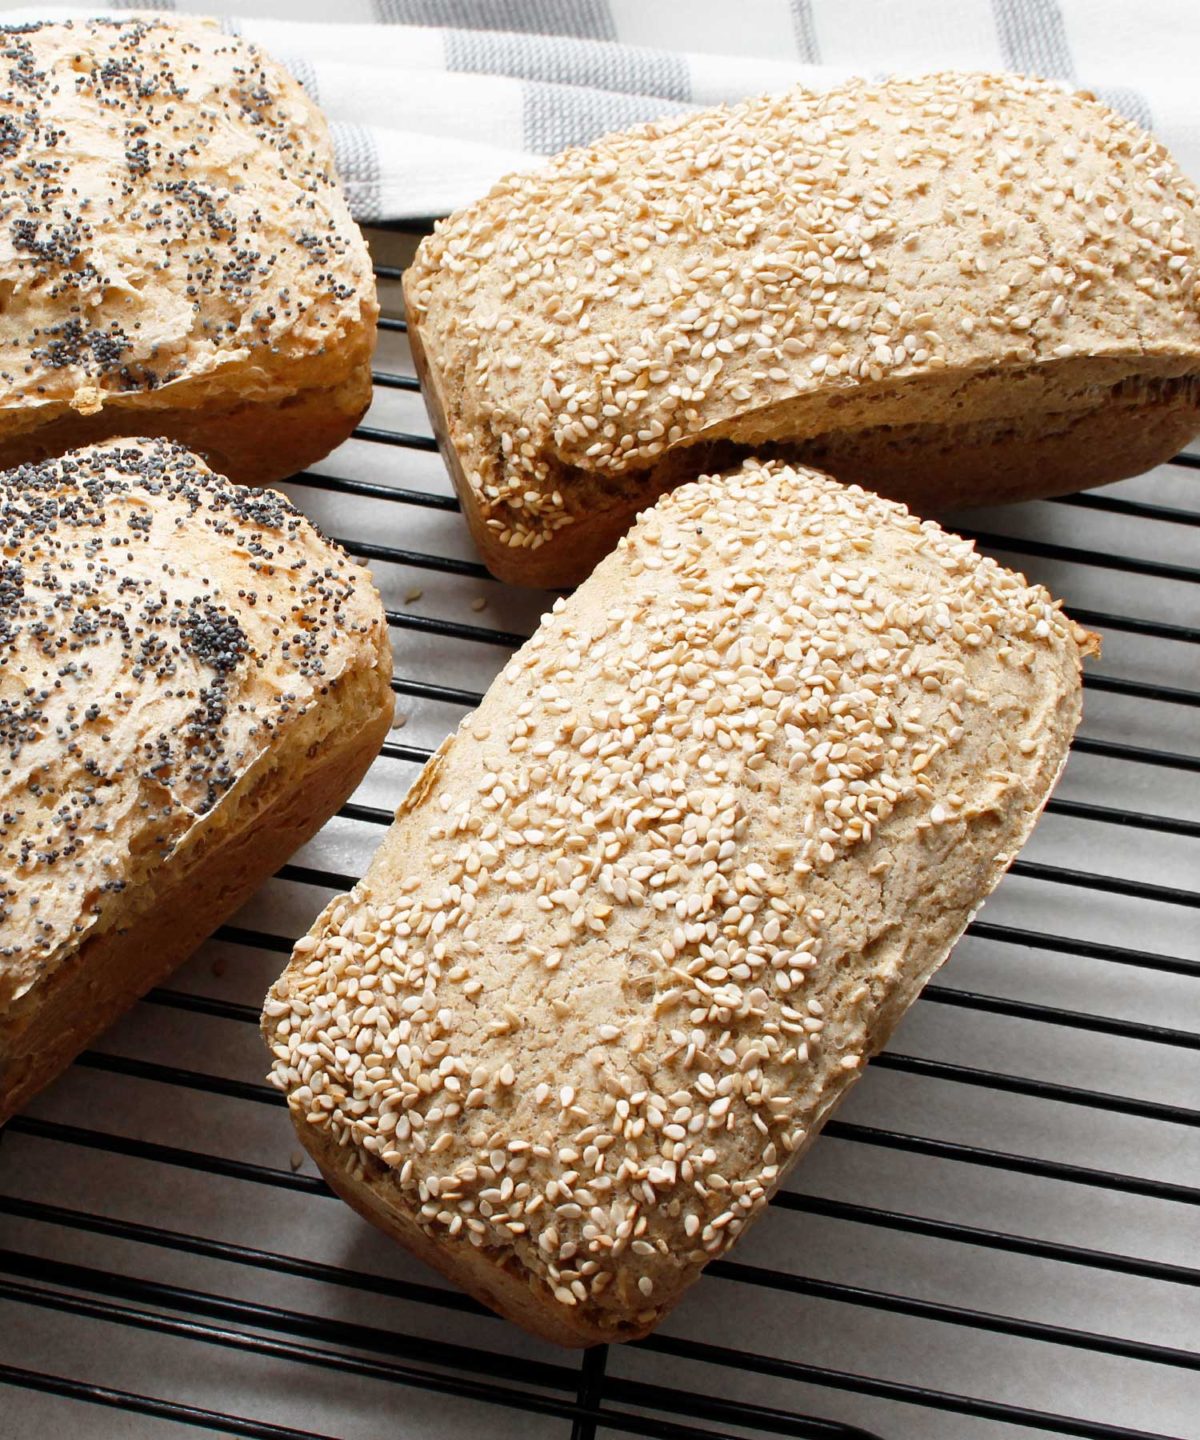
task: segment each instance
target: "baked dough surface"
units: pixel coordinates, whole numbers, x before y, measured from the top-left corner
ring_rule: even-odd
[[[499,183],[487,196],[441,223],[404,276],[411,341],[432,416],[484,562],[509,582],[561,586],[582,580],[642,508],[671,486],[756,456],[812,465],[905,502],[923,514],[1103,484],[1160,464],[1200,430],[1199,220],[1194,189],[1156,139],[1086,95],[1026,76],[952,73],[884,82],[854,81],[817,95],[800,88],[607,136]]]
[[[207,932],[274,866],[337,807],[374,756],[392,713],[386,616],[368,573],[326,539],[278,492],[248,490],[212,473],[193,454],[164,441],[115,442],[0,475],[0,1116],[27,1087],[26,1066],[38,1066],[71,1034],[84,1038],[97,1027],[90,1006],[111,1010],[105,986],[113,975],[132,996]],[[26,1033],[31,1024],[50,1031],[38,1051]],[[80,961],[107,943],[105,963]],[[60,989],[76,995],[74,1005],[61,1004]]]
[[[164,434],[200,449],[239,481],[278,478],[323,455],[349,433],[370,400],[370,359],[378,310],[369,255],[338,184],[326,121],[287,72],[247,42],[222,34],[214,22],[146,17],[117,21],[74,21],[4,27],[0,38],[0,464],[20,463],[115,434]]]
[[[477,1296],[543,1336],[569,1344],[629,1338],[649,1330],[753,1218],[952,946],[1027,836],[1062,766],[1080,711],[1080,655],[1090,643],[1045,592],[900,506],[808,471],[756,465],[684,486],[650,510],[572,598],[561,601],[415,783],[363,881],[327,907],[267,1000],[263,1028],[299,1134],[342,1195]]]

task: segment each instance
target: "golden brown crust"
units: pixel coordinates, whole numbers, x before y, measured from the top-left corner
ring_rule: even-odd
[[[239,481],[276,480],[321,457],[350,433],[369,399],[369,368],[378,308],[369,256],[339,187],[325,120],[283,68],[210,22],[146,16],[118,22],[77,20],[22,27],[7,37],[11,87],[0,100],[11,149],[5,160],[5,223],[0,229],[0,284],[8,338],[0,364],[0,465],[11,465],[116,435],[161,434],[202,450]]]
[[[425,239],[404,283],[411,338],[422,353],[427,398],[485,562],[505,580],[562,584],[579,581],[620,526],[668,487],[754,454],[819,464],[922,509],[1056,493],[1118,478],[1161,461],[1200,428],[1200,316],[1196,300],[1200,227],[1193,190],[1158,143],[1092,99],[1025,76],[950,74],[878,84],[856,81],[817,97],[800,90],[639,128],[563,154],[538,172],[509,178]]]
[[[234,396],[220,398],[212,407],[146,411],[126,405],[108,406],[98,415],[82,417],[69,409],[56,419],[0,443],[0,464],[11,467],[37,462],[110,439],[136,438],[150,431],[201,456],[217,472],[248,485],[268,485],[286,479],[336,448],[350,435],[372,401],[371,355],[367,352],[358,371],[336,389],[301,390],[282,400],[240,401]]]
[[[150,878],[133,923],[86,942],[64,962],[48,986],[27,994],[0,1021],[0,1124],[6,1120],[70,1064],[85,1046],[151,988],[161,982],[253,894],[262,883],[320,828],[356,787],[378,753],[391,719],[391,705],[369,671],[349,676],[337,700],[341,723],[316,745],[288,743],[287,735],[254,784],[238,796],[219,843],[187,864],[166,864]]]
[[[52,1074],[128,999],[153,982],[230,912],[250,886],[327,817],[369,763],[392,716],[387,620],[368,573],[319,535],[283,496],[234,486],[182,448],[158,440],[110,443],[0,475],[0,1067],[0,1116]]]
[[[589,1322],[587,1316],[550,1303],[536,1282],[520,1274],[510,1254],[492,1254],[469,1246],[449,1247],[427,1234],[397,1202],[386,1168],[336,1143],[327,1131],[296,1121],[299,1135],[332,1190],[353,1209],[476,1300],[540,1338],[567,1347],[583,1347],[613,1340],[612,1331]],[[639,1334],[630,1330],[625,1339],[639,1338]]]
[[[897,425],[818,436],[800,443],[764,443],[752,448],[755,458],[809,465],[912,507],[916,513],[934,516],[987,503],[998,504],[1063,494],[1141,474],[1185,447],[1200,425],[1200,376],[1154,385],[1128,383],[1104,394],[1093,409],[964,425]],[[575,513],[574,522],[558,541],[532,549],[514,549],[497,540],[450,447],[443,449],[471,534],[489,571],[507,584],[560,589],[577,585],[611,552],[641,510],[697,473],[730,468],[746,458],[746,446],[722,440],[681,447],[636,482]],[[431,415],[435,404],[436,386],[424,391]],[[420,348],[411,331],[414,358]]]
[[[361,883],[328,905],[266,1001],[262,1026],[298,1132],[341,1194],[488,1304],[539,1334],[568,1345],[635,1338],[657,1324],[709,1261],[744,1231],[950,948],[1027,836],[1063,763],[1080,711],[1079,659],[1091,643],[1046,595],[952,536],[876,496],[782,464],[754,464],[682,487],[645,514],[587,582],[556,608],[422,775]]]
[[[810,465],[908,505],[920,514],[938,514],[982,503],[1006,503],[1067,493],[1142,473],[1184,447],[1200,427],[1200,374],[1098,385],[1095,402],[1087,408],[979,422],[894,424],[835,432],[796,442],[763,441],[750,445],[756,458]],[[558,483],[569,497],[572,483],[580,482],[588,503],[571,503],[572,523],[554,543],[518,549],[501,541],[475,488],[469,483],[448,421],[442,374],[428,361],[419,324],[409,324],[410,348],[431,423],[476,548],[489,571],[507,584],[568,589],[585,579],[626,533],[640,511],[697,474],[730,468],[746,457],[748,445],[721,438],[678,447],[655,466],[606,493],[597,493],[580,470],[562,472]]]

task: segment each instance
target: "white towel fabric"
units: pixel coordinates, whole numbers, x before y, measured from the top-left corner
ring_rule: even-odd
[[[948,67],[1031,71],[1089,89],[1160,136],[1189,176],[1200,177],[1200,108],[1191,71],[1200,38],[1199,0],[906,0],[341,0],[334,6],[323,0],[178,0],[152,7],[219,16],[226,29],[257,42],[290,67],[331,120],[340,168],[359,221],[376,222],[440,215],[482,194],[498,177],[607,131],[689,108],[803,84],[821,90],[854,75],[916,74]],[[131,7],[15,6],[0,0],[4,21],[128,12]]]

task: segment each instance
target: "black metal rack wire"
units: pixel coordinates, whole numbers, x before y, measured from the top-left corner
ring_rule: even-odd
[[[976,964],[951,966],[917,1005],[918,1033],[872,1062],[872,1105],[850,1105],[774,1205],[776,1216],[730,1258],[714,1263],[678,1321],[636,1346],[570,1355],[524,1339],[359,1225],[296,1153],[278,1095],[263,1083],[256,996],[329,893],[349,887],[413,775],[532,627],[539,601],[504,590],[470,557],[410,370],[396,285],[410,237],[374,236],[385,307],[373,414],[341,452],[284,488],[374,570],[387,599],[398,664],[392,688],[416,719],[409,739],[394,730],[369,778],[318,840],[279,872],[266,893],[4,1132],[0,1168],[0,1433],[27,1436],[206,1433],[316,1440],[383,1434],[641,1435],[673,1440],[779,1435],[851,1440],[1056,1434],[1099,1440],[1199,1440],[1200,1426],[1198,1076],[1200,947],[1194,842],[1200,835],[1200,754],[1194,749],[1200,569],[1186,561],[1200,503],[1181,478],[1200,458],[1181,454],[1152,492],[1136,483],[988,515],[965,535],[1057,588],[1080,621],[1102,631],[1117,651],[1086,677],[1089,713],[1065,785],[1048,805],[1049,842],[1032,846],[997,894],[1018,897],[973,923],[964,942],[993,983],[961,983]],[[1030,1074],[992,1061],[1000,1035],[1031,1057]],[[425,609],[413,577],[442,588]]]

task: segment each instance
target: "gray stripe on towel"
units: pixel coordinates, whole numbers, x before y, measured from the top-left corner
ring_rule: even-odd
[[[383,214],[380,160],[375,140],[367,129],[357,124],[333,123],[330,127],[337,170],[346,191],[351,211],[360,223],[371,223],[387,218]]]
[[[993,12],[1005,65],[1012,70],[1054,78],[1074,80],[1074,67],[1061,10],[1056,0],[993,0]]]
[[[615,21],[606,0],[513,0],[500,7],[491,0],[375,0],[378,19],[386,23],[479,30],[499,30],[613,40],[617,38]]]
[[[320,99],[315,67],[308,59],[297,55],[279,54],[277,58],[298,82],[314,104],[320,104]]]
[[[447,70],[497,75],[632,94],[661,96],[682,101],[691,98],[689,69],[680,55],[665,51],[580,40],[569,37],[461,30],[450,30],[444,38]]]
[[[1146,130],[1152,130],[1154,123],[1152,108],[1145,95],[1138,91],[1125,87],[1096,87],[1094,92],[1101,101],[1120,114],[1133,121]]]
[[[816,30],[816,24],[811,0],[791,0],[791,10],[798,57],[804,64],[819,64],[820,54]]]
[[[536,154],[553,154],[569,146],[585,144],[607,133],[639,123],[679,113],[692,107],[651,97],[623,95],[568,86],[527,83],[524,90],[524,149]]]

